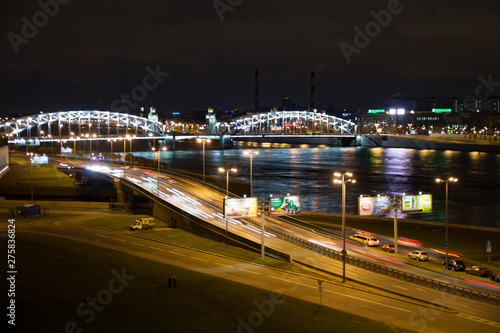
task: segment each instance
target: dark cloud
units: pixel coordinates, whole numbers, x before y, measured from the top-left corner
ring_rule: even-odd
[[[477,76],[492,73],[494,77],[500,78],[496,41],[500,32],[499,3],[487,0],[475,3],[468,1],[440,2],[425,0],[401,0],[401,13],[391,16],[391,22],[347,63],[339,46],[341,42],[354,44],[354,27],[364,28],[366,24],[374,19],[371,13],[386,9],[390,1],[243,1],[231,12],[225,12],[222,23],[211,1],[192,0],[176,1],[145,0],[140,2],[123,0],[119,1],[73,0],[59,8],[59,13],[49,20],[28,43],[19,45],[19,53],[15,53],[7,37],[10,32],[21,34],[22,17],[32,18],[40,8],[36,0],[3,3],[0,15],[0,31],[4,36],[0,50],[0,88],[4,97],[0,111],[30,113],[42,109],[48,111],[86,107],[109,108],[113,100],[142,82],[146,66],[159,65],[171,74],[158,88],[148,94],[147,101],[157,106],[160,112],[187,109],[204,109],[209,106],[226,108],[235,105],[250,109],[253,98],[253,68],[261,68],[261,105],[277,104],[286,95],[299,104],[308,104],[308,69],[317,67],[317,100],[324,105],[355,108],[381,104],[395,93],[419,96],[467,96],[477,84]]]

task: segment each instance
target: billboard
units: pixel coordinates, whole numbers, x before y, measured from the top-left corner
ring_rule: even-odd
[[[269,203],[269,215],[272,216],[288,215],[295,214],[301,214],[300,207],[300,196],[280,196],[278,197],[271,197]]]
[[[239,218],[249,217],[253,217],[257,216],[257,198],[243,198],[239,199],[224,199],[224,217]]]
[[[32,162],[34,164],[48,164],[48,156],[41,156],[35,155],[34,157],[33,155]]]
[[[401,209],[403,213],[422,212],[432,212],[432,194],[421,194],[419,195],[402,195],[402,203]]]
[[[358,209],[359,215],[386,215],[390,214],[390,196],[377,196],[375,197],[358,197]]]

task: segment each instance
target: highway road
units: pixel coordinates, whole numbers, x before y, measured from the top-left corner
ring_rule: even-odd
[[[109,169],[97,167],[98,170],[114,177],[123,177],[148,191],[157,195],[166,201],[201,219],[222,229],[227,229],[231,232],[260,244],[261,240],[260,227],[233,218],[224,219],[222,212],[222,206],[225,192],[215,191],[194,180],[179,174],[161,173],[161,180],[158,187],[158,174],[152,171],[138,168],[115,168]],[[349,255],[367,261],[394,268],[400,271],[451,284],[461,287],[474,289],[488,294],[500,296],[500,285],[482,281],[471,277],[467,280],[447,275],[443,273],[411,265],[407,261],[374,251],[358,242],[352,241],[348,238],[355,233],[364,231],[346,229],[346,250]],[[273,228],[309,242],[337,251],[342,250],[342,238],[340,233],[326,232],[319,228],[307,227],[274,217],[266,217],[265,224]],[[316,255],[316,252],[292,245],[279,239],[271,232],[265,232],[265,242],[266,246],[291,255],[293,259],[313,265],[310,261],[311,256],[315,255],[315,262],[327,260],[321,267],[317,267],[336,274],[342,274],[341,263],[335,260]],[[429,249],[425,249],[417,242],[408,240],[400,244],[400,253],[410,252],[416,249],[427,250],[431,256],[431,260],[442,261]],[[379,236],[382,243],[393,241],[388,238]],[[252,219],[260,225],[260,217]],[[349,267],[347,271],[356,269],[354,267]]]
[[[17,233],[29,232],[50,235],[122,252],[139,257],[197,271],[202,273],[280,293],[284,295],[316,303],[321,302],[317,278],[271,268],[205,252],[143,238],[139,233],[111,231],[82,224],[82,221],[99,217],[110,216],[111,212],[85,212],[71,211],[78,214],[64,219],[52,218],[44,219],[30,223],[17,223]],[[475,330],[482,332],[498,332],[500,328],[498,317],[499,307],[417,286],[362,270],[348,267],[349,276],[362,281],[369,279],[375,284],[385,281],[393,291],[412,296],[417,298],[390,295],[386,292],[368,292],[349,283],[323,281],[321,297],[323,305],[414,331],[425,332],[468,332]],[[310,253],[309,260],[318,264],[333,264],[328,258]],[[438,306],[419,301],[417,299],[431,301]],[[285,250],[295,250],[290,244]],[[295,248],[298,254],[303,249]],[[284,241],[281,246],[286,246]]]

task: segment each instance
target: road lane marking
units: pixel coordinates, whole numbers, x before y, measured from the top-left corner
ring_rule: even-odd
[[[232,266],[231,266],[223,264],[217,262],[213,262],[216,264],[231,268],[235,268]]]
[[[240,268],[239,267],[240,270],[248,272],[255,274],[259,274],[260,276],[261,273],[248,270]]]
[[[176,252],[169,251],[169,253],[176,254],[177,255],[184,256],[186,255]]]
[[[307,285],[294,281],[289,280],[282,278],[277,277],[269,275],[268,276],[268,277],[276,279],[281,281],[285,281],[295,284],[300,285],[311,288],[316,289],[316,287],[311,286]]]
[[[196,257],[192,256],[191,258],[194,259],[201,261],[208,262],[210,261]]]
[[[145,246],[145,245],[133,242],[129,242],[132,244],[140,246]]]
[[[377,302],[368,300],[366,299],[348,295],[343,293],[340,293],[328,290],[324,290],[327,292],[328,292],[343,296],[359,300],[375,304],[391,308],[406,312],[410,312],[412,311],[408,310],[392,306]]]
[[[116,238],[112,238],[115,240],[119,241],[126,242],[125,240]]]
[[[158,248],[150,246],[148,246],[152,249],[159,250],[159,251],[163,251],[164,253],[165,250]]]
[[[397,285],[393,285],[394,287],[399,288],[404,290],[408,290],[408,289]]]
[[[110,237],[99,234],[95,234],[98,236],[104,238],[108,238]]]
[[[475,316],[462,313],[460,313],[456,316],[463,318],[473,321],[482,323],[488,325],[496,327],[500,327],[500,323],[485,319],[481,318]]]

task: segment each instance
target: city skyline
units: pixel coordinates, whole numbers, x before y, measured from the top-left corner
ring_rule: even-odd
[[[133,96],[132,103],[155,106],[160,113],[182,110],[203,110],[210,106],[225,109],[237,106],[244,110],[252,110],[254,93],[254,68],[260,69],[260,106],[276,106],[286,96],[298,105],[309,105],[309,69],[316,68],[316,105],[350,109],[381,107],[393,96],[427,97],[476,96],[478,85],[482,85],[481,94],[498,95],[499,68],[491,42],[500,30],[495,15],[500,7],[493,1],[483,2],[481,7],[472,7],[465,1],[454,2],[453,6],[427,1],[378,1],[367,4],[360,2],[342,4],[289,1],[286,6],[261,2],[246,3],[241,1],[225,2],[173,1],[166,3],[151,0],[139,5],[133,2],[81,3],[63,0],[7,4],[1,15],[3,39],[0,85],[4,98],[0,112],[28,114],[89,108],[108,110],[122,106],[122,96]]]

